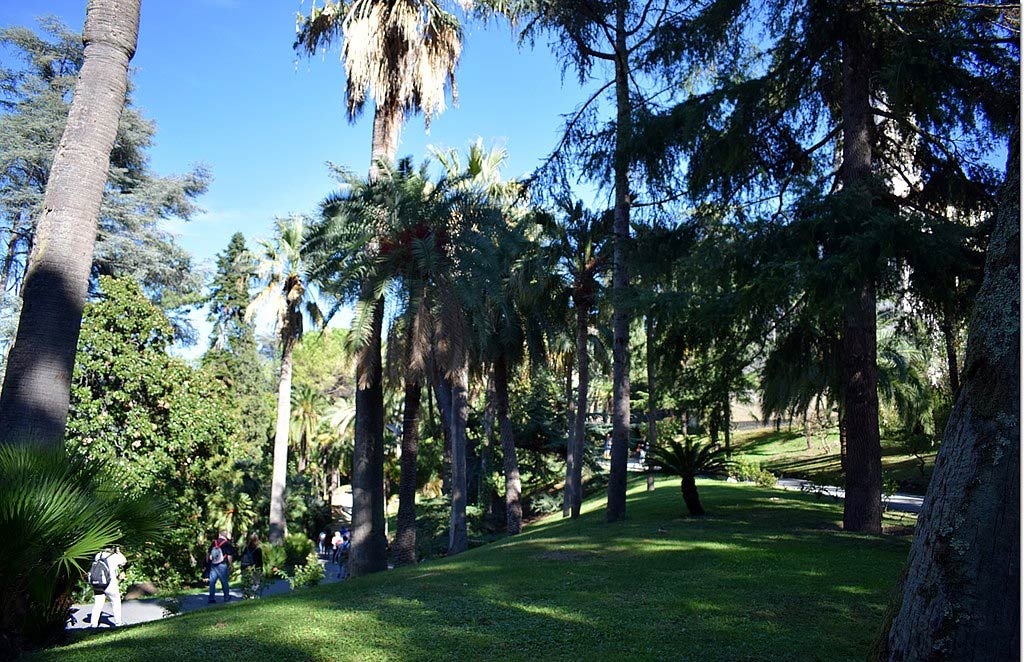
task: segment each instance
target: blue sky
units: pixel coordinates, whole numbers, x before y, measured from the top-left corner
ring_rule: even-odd
[[[197,162],[210,167],[214,178],[208,193],[199,202],[206,211],[187,223],[173,223],[172,228],[200,263],[210,264],[235,231],[242,231],[249,240],[268,235],[274,216],[310,211],[336,185],[327,175],[327,160],[363,173],[368,168],[372,119],[369,112],[352,125],[345,119],[343,102],[344,76],[337,49],[310,59],[298,57],[292,49],[296,13],[309,10],[309,0],[280,2],[233,0],[144,0],[138,48],[134,60],[135,105],[159,126],[150,164],[160,174],[186,171]],[[505,175],[512,177],[531,172],[557,143],[564,116],[585,98],[571,71],[563,80],[561,67],[545,43],[520,49],[506,24],[467,24],[464,49],[458,74],[459,104],[433,120],[428,136],[421,115],[408,119],[398,153],[424,159],[427,145],[463,148],[479,135],[487,145],[502,144],[510,155]],[[87,1],[0,2],[0,25],[34,25],[35,18],[44,14],[58,15],[72,30],[82,29]]]

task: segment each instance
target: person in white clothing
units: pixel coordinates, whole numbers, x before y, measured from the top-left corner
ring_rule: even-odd
[[[119,588],[118,574],[121,567],[126,564],[126,559],[118,547],[113,550],[103,550],[96,555],[94,561],[105,563],[109,571],[110,580],[105,588],[94,587],[94,603],[90,623],[91,628],[98,627],[105,601],[109,598],[112,606],[114,626],[123,626],[121,598]]]

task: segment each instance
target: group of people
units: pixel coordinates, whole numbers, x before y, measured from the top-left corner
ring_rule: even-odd
[[[340,531],[334,531],[333,536],[330,541],[328,547],[327,534],[324,530],[320,532],[318,540],[318,555],[322,558],[328,558],[328,553],[331,562],[338,565],[338,574],[339,578],[345,578],[347,575],[347,558],[351,543],[350,538],[350,533],[347,528],[343,527]]]
[[[242,581],[250,583],[253,587],[261,585],[263,569],[263,553],[259,536],[254,533],[250,535],[239,557],[227,531],[221,530],[206,552],[204,575],[209,581],[208,603],[214,603],[218,582],[223,592],[223,602],[230,602],[229,583],[232,570],[237,558],[242,572]],[[118,627],[123,624],[123,618],[119,580],[127,560],[118,547],[105,549],[96,554],[88,573],[88,579],[94,593],[94,604],[90,620],[90,628],[98,628],[107,599],[111,604],[113,625]]]

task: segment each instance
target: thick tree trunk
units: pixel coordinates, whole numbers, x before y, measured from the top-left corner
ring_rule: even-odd
[[[452,382],[445,374],[435,360],[433,373],[432,386],[440,413],[443,441],[442,466],[441,470],[442,476],[442,493],[450,498],[451,491],[452,442],[451,438],[452,420]]]
[[[1020,655],[1020,248],[1019,137],[1015,133],[1009,151],[1006,180],[1001,191],[995,226],[988,248],[984,278],[971,321],[961,389],[951,413],[916,530],[898,607],[883,643],[883,660],[1013,660]]]
[[[723,423],[724,445],[727,456],[731,454],[731,404],[729,396],[727,395],[723,404]]]
[[[615,196],[613,228],[613,262],[612,295],[614,304],[613,321],[613,436],[606,513],[607,522],[623,520],[626,515],[627,464],[630,437],[629,312],[626,294],[629,283],[628,265],[629,221],[630,212],[629,181],[630,158],[628,151],[632,132],[630,116],[628,53],[626,42],[625,16],[626,4],[624,0],[618,0],[615,10],[615,56],[616,126],[613,169]]]
[[[287,534],[286,507],[287,458],[289,442],[290,404],[293,362],[293,351],[295,340],[292,328],[288,325],[282,331],[282,356],[277,399],[277,411],[272,468],[272,477],[269,522],[269,541],[274,544],[282,543]]]
[[[590,362],[588,342],[589,337],[590,311],[592,303],[588,301],[577,307],[576,347],[578,379],[577,408],[575,424],[573,451],[575,460],[573,468],[572,487],[571,516],[576,519],[580,515],[582,499],[582,464],[586,434],[587,401],[589,393],[590,371]]]
[[[416,549],[416,513],[417,463],[419,427],[419,416],[421,396],[421,385],[418,379],[407,379],[405,384],[402,440],[400,465],[399,505],[397,519],[397,530],[393,547],[394,565],[414,564],[417,560]]]
[[[685,504],[690,515],[701,516],[705,514],[705,512],[700,501],[696,486],[694,477],[688,476],[682,478],[681,485],[682,493]]]
[[[382,172],[380,165],[382,161],[390,165],[394,163],[397,154],[399,139],[404,120],[404,115],[400,108],[378,107],[375,112],[374,118],[371,151],[371,164],[369,172],[369,180],[376,180]]]
[[[846,496],[844,502],[844,529],[848,531],[880,533],[882,510],[881,498],[882,484],[877,385],[875,285],[870,276],[862,276],[860,282],[853,283],[844,305],[840,352],[847,434]],[[845,195],[866,215],[870,213],[873,197],[870,190],[872,159],[872,120],[867,45],[864,38],[864,9],[849,9],[846,14],[847,19],[842,44],[842,108],[843,160],[840,174]]]
[[[492,446],[495,417],[495,397],[493,380],[489,378],[485,391],[484,432],[480,457],[480,478],[478,482],[478,496],[477,503],[482,506],[487,503],[487,513],[491,512],[492,499],[488,491],[488,479],[492,462]]]
[[[108,175],[110,157],[126,95],[128,66],[137,44],[140,0],[89,0],[83,34],[84,58],[65,128],[52,165],[25,280],[19,327],[11,349],[0,400],[0,438],[6,443],[59,447],[63,442],[70,400],[70,386],[91,266],[100,206]]]
[[[647,359],[648,415],[647,449],[655,448],[657,442],[657,401],[655,390],[654,349],[655,332],[654,319],[650,314],[646,316],[646,343],[645,348]],[[647,491],[654,491],[654,474],[652,466],[647,466]]]
[[[466,489],[466,451],[467,447],[466,432],[468,409],[467,393],[468,389],[468,365],[462,365],[452,380],[451,402],[452,478],[449,556],[463,552],[468,548],[466,513],[467,498]]]
[[[505,495],[507,532],[511,535],[518,534],[522,529],[521,483],[512,424],[509,417],[508,367],[504,357],[499,356],[494,365],[494,378],[497,418],[504,459]]]
[[[386,569],[386,539],[384,530],[383,441],[383,399],[381,349],[380,343],[384,308],[383,298],[374,305],[370,338],[368,345],[361,349],[357,358],[355,402],[356,406],[352,480],[353,496],[353,517],[349,569],[354,577]]]

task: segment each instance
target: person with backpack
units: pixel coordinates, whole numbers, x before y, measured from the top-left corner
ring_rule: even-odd
[[[216,583],[220,582],[223,588],[224,602],[228,602],[230,598],[229,591],[229,578],[235,554],[235,550],[231,542],[227,531],[220,531],[217,538],[208,550],[207,559],[209,570],[209,588],[208,603],[216,603],[215,597]]]
[[[102,614],[102,610],[106,600],[110,600],[112,607],[113,624],[117,627],[123,626],[121,599],[118,578],[119,569],[126,564],[126,558],[116,546],[113,550],[105,549],[95,555],[94,560],[89,570],[87,578],[93,589],[94,597],[94,605],[90,621],[90,628],[97,628]]]
[[[327,549],[326,532],[324,531],[320,531],[318,539],[318,556],[321,558],[325,558],[327,555]]]

